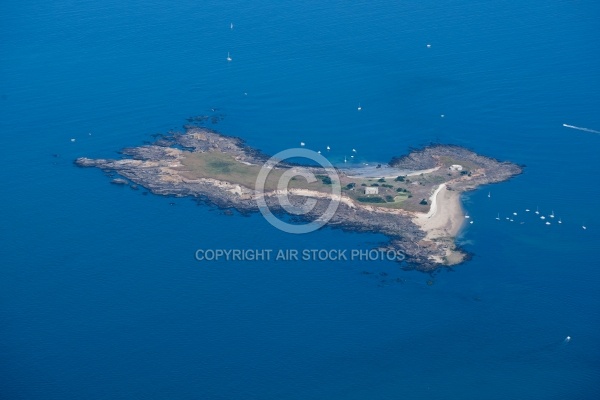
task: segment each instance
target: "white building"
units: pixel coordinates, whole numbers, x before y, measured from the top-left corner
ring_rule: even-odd
[[[378,194],[378,187],[366,187],[364,191],[365,195],[376,194],[374,195]]]
[[[456,164],[449,166],[449,170],[454,171],[462,171],[463,169],[464,168],[460,165]]]

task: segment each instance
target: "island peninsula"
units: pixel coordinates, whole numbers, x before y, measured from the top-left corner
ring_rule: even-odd
[[[327,225],[347,230],[382,233],[389,238],[388,248],[402,251],[406,257],[406,266],[423,271],[431,271],[440,267],[460,264],[468,255],[456,245],[455,239],[465,221],[460,198],[462,192],[473,190],[482,185],[504,181],[522,172],[522,168],[515,164],[478,155],[463,147],[448,145],[431,145],[393,159],[386,165],[358,168],[336,168],[342,190],[339,207]],[[245,145],[241,139],[222,135],[208,129],[195,126],[187,126],[184,133],[175,133],[161,137],[152,144],[122,150],[123,160],[78,158],[75,162],[80,167],[95,167],[118,174],[156,194],[182,197],[189,196],[214,204],[221,208],[249,212],[258,211],[255,183],[259,171],[269,157]],[[316,206],[302,218],[309,220],[316,218],[323,213],[332,199],[331,183],[321,167],[310,167],[311,172],[318,178],[317,182],[309,183],[301,178],[290,181],[287,193],[291,203],[303,204],[307,197],[316,199]],[[284,212],[277,199],[276,182],[291,165],[279,165],[270,173],[265,185],[265,200],[271,210]],[[122,179],[116,179],[114,183],[128,183]]]

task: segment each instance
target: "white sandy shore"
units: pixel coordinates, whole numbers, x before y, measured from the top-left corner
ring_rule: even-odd
[[[393,179],[399,176],[414,176],[422,174],[425,174],[437,171],[440,167],[431,168],[431,169],[411,171],[412,170],[405,170],[388,166],[384,166],[380,168],[372,167],[348,168],[340,169],[347,177],[357,179],[365,179],[369,178],[376,179],[382,178],[389,179]]]
[[[445,183],[439,185],[430,198],[431,204],[429,212],[416,214],[413,221],[428,233],[426,239],[433,239],[445,237],[455,237],[459,232],[464,222],[464,216],[460,199],[460,193],[455,191],[448,190]]]

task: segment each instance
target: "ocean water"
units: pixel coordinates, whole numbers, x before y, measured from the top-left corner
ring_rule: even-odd
[[[600,135],[564,128],[562,123],[600,130],[600,6],[594,1],[386,1],[279,2],[271,1],[53,1],[3,1],[0,7],[0,130],[2,134],[2,206],[0,210],[0,397],[4,399],[399,399],[600,399],[599,288],[600,215],[597,211]],[[75,157],[119,157],[118,150],[150,141],[152,134],[180,128],[188,116],[210,113],[213,107],[225,118],[211,127],[271,154],[304,142],[312,149],[333,148],[328,156],[337,163],[357,148],[357,162],[383,162],[429,142],[457,143],[483,154],[527,165],[521,177],[464,195],[464,204],[474,223],[467,225],[459,240],[474,258],[461,266],[433,275],[402,271],[394,263],[284,262],[200,263],[193,258],[197,248],[369,249],[386,240],[381,235],[348,233],[328,228],[306,235],[289,235],[276,231],[260,216],[227,216],[211,207],[114,186],[101,171],[75,168]],[[552,210],[563,223],[546,226],[532,211],[537,208],[547,216]]]

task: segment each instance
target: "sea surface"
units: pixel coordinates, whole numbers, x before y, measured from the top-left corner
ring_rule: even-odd
[[[563,123],[600,131],[600,5],[595,1],[469,1],[465,0],[349,1],[66,1],[4,0],[0,5],[0,130],[2,137],[0,240],[0,399],[600,399],[600,296],[599,134],[566,128]],[[386,241],[382,235],[349,233],[329,228],[301,236],[278,232],[260,216],[224,215],[220,210],[185,199],[163,197],[112,185],[102,171],[74,167],[75,157],[120,157],[118,150],[153,140],[151,135],[181,128],[187,117],[206,114],[223,116],[209,128],[245,139],[249,145],[271,154],[300,144],[317,151],[332,147],[327,156],[337,164],[357,150],[353,164],[382,162],[430,142],[459,144],[485,155],[526,165],[523,175],[464,195],[464,205],[471,218],[458,241],[474,256],[469,263],[431,275],[401,270],[395,262],[273,261],[198,262],[194,257],[196,249],[373,249]]]

